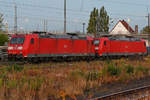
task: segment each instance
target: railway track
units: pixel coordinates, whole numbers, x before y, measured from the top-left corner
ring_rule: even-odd
[[[99,97],[96,97],[89,100],[150,100],[150,85],[146,85],[144,86],[143,86],[135,88],[130,89],[117,92],[109,94],[104,95]]]

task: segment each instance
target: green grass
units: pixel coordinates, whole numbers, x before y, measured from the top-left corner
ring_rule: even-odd
[[[134,68],[132,65],[129,65],[125,66],[126,73],[129,74],[133,74],[135,69]]]
[[[116,66],[113,64],[108,64],[107,71],[111,76],[119,76],[121,73],[121,68],[117,66]]]

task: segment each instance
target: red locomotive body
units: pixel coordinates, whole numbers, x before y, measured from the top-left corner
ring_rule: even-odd
[[[9,58],[13,57],[22,58],[36,58],[53,57],[64,57],[85,56],[83,57],[90,56],[94,56],[94,51],[92,42],[93,40],[93,38],[89,37],[83,37],[75,35],[47,35],[35,34],[31,34],[29,35],[13,35],[11,40],[10,41],[8,49],[8,54]]]
[[[124,56],[139,55],[145,55],[147,54],[147,50],[146,45],[144,40],[136,38],[130,38],[116,37],[118,38],[114,37],[105,37],[101,38],[95,39],[95,53],[100,56]]]

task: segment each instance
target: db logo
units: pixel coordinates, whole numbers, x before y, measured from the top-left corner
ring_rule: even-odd
[[[125,46],[125,48],[128,48],[128,46]]]
[[[64,45],[64,48],[67,48],[67,45]]]
[[[17,49],[17,45],[15,45],[14,49]]]

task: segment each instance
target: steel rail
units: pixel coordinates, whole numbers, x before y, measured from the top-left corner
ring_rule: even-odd
[[[128,92],[137,91],[145,89],[150,88],[150,85],[146,85],[148,86],[144,86],[130,89],[122,91],[121,91],[114,93],[109,94],[98,97],[96,97],[88,100],[97,100],[107,98],[114,96],[115,96],[128,93]]]

